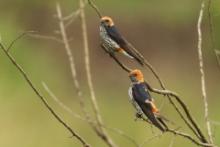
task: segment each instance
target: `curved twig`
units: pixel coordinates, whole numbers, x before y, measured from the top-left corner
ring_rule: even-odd
[[[92,0],[88,0],[89,5],[93,8],[99,17],[100,19],[102,16],[102,15],[100,11],[93,1]]]
[[[8,53],[9,51],[16,42],[23,37],[31,33],[35,33],[37,31],[28,31],[24,32],[14,39],[7,48]]]
[[[210,122],[208,116],[209,118],[208,114],[209,116],[208,109],[209,111],[208,106],[208,101],[206,89],[205,78],[204,65],[202,49],[202,32],[201,27],[203,16],[205,5],[205,0],[203,0],[201,4],[201,6],[199,14],[197,26],[198,36],[198,44],[197,48],[198,54],[199,63],[199,67],[201,79],[201,85],[202,95],[204,103],[205,114],[204,114],[206,125],[207,130],[209,138],[210,143],[213,143],[211,127]]]

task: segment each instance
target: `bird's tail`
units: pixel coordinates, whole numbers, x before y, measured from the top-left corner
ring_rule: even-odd
[[[145,107],[142,107],[142,109],[144,113],[154,126],[161,130],[163,132],[165,132],[167,127],[166,127],[162,124],[161,124],[160,120],[157,119],[153,112]]]
[[[129,51],[131,51],[133,56],[140,65],[144,66],[144,60],[145,60],[141,53],[129,42],[126,40],[125,40],[127,44],[128,48],[132,49]]]
[[[118,51],[120,52],[126,56],[132,59],[134,59],[134,57],[133,57],[126,52],[127,51],[122,50]]]
[[[164,116],[162,114],[158,113],[154,113],[157,118],[161,118],[160,119],[165,121],[173,125],[175,125],[175,123]]]

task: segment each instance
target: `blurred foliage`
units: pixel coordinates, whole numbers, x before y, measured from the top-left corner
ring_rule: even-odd
[[[197,1],[187,0],[183,1],[177,0],[141,0],[137,1],[127,0],[113,0],[109,1],[99,0],[95,1],[104,15],[112,16],[117,26],[127,39],[135,45],[155,67],[166,84],[168,88],[179,93],[184,100],[188,105],[192,113],[204,131],[205,131],[203,103],[200,86],[200,76],[198,67],[197,50],[197,34],[196,25],[201,1]],[[43,106],[32,91],[25,82],[19,73],[2,53],[0,53],[0,123],[0,146],[5,147],[43,147],[51,146],[55,147],[66,146],[81,146],[77,141],[73,141],[66,130],[53,118]],[[99,147],[104,146],[103,142],[99,139],[85,122],[73,118],[58,106],[47,94],[42,87],[41,81],[45,81],[49,86],[63,102],[73,109],[76,113],[81,113],[72,80],[66,54],[62,45],[52,41],[36,39],[25,37],[14,45],[11,52],[28,73],[33,81],[48,99],[49,102],[53,107],[69,124],[95,147]],[[129,80],[126,73],[119,68],[99,47],[99,40],[98,29],[99,21],[94,11],[90,7],[86,7],[93,79],[100,109],[106,125],[121,129],[140,143],[145,139],[154,135],[149,125],[143,122],[134,122],[134,111],[128,100],[127,90],[129,86]],[[57,19],[54,17],[55,11],[55,4],[54,0],[41,1],[37,0],[0,0],[0,33],[3,44],[7,45],[22,32],[28,30],[35,30],[42,34],[54,35],[54,31],[58,29]],[[220,83],[220,74],[213,50],[211,46],[207,13],[206,9],[202,27],[204,36],[203,39],[203,44],[207,89],[209,101],[210,115],[210,120],[220,121],[219,111]],[[82,48],[81,28],[79,18],[68,29],[68,35],[74,39],[71,43],[74,56],[76,58],[77,70],[82,88],[87,102],[88,110],[91,110],[88,90],[85,73]],[[220,50],[220,43],[219,39],[220,29],[220,0],[212,0],[211,10],[216,49]],[[165,105],[161,111],[166,116],[177,123],[176,127],[181,126],[183,130],[187,130],[169,103],[165,100]],[[167,134],[148,143],[144,146],[168,146],[173,135]],[[66,1],[60,1],[65,15],[77,9],[78,5],[78,0]],[[111,135],[120,146],[133,146],[130,142],[114,133],[109,131]],[[143,69],[146,78],[149,83],[155,87],[159,88],[158,83],[149,71]],[[177,136],[173,146],[195,146],[188,141]],[[213,126],[213,130],[215,137],[215,142],[220,145],[220,130],[219,126]],[[163,102],[164,97],[153,94],[157,104],[159,105]],[[142,68],[123,57],[120,56],[124,62],[128,63],[134,68]],[[154,132],[159,132],[155,128]]]

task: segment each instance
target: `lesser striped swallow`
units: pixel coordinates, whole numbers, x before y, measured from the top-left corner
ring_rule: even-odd
[[[123,53],[126,56],[130,58],[134,58],[136,61],[142,65],[144,65],[144,60],[140,53],[135,50],[124,38],[119,32],[115,26],[113,21],[110,17],[106,16],[105,16],[101,18],[100,25],[100,35],[102,42],[102,46],[104,46],[108,51],[112,53],[117,52]]]
[[[163,132],[166,131],[167,127],[167,126],[159,116],[159,111],[154,103],[153,99],[150,94],[148,90],[148,85],[145,83],[143,75],[141,71],[136,69],[137,70],[132,70],[129,75],[130,79],[132,83],[129,89],[129,94],[130,100],[137,111],[138,115],[140,115],[145,114],[148,119],[149,119],[151,123]]]

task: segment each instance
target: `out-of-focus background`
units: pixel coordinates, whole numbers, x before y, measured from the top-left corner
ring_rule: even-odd
[[[141,0],[137,1],[127,0],[113,0],[109,1],[95,0],[103,15],[111,16],[122,33],[150,62],[156,69],[168,88],[178,93],[186,103],[204,132],[206,131],[204,120],[204,108],[200,85],[200,75],[198,66],[197,47],[197,32],[196,27],[201,1],[184,0]],[[73,140],[70,135],[50,114],[24,80],[21,75],[2,52],[0,54],[0,147],[41,147],[80,146],[79,142]],[[25,37],[17,42],[10,51],[29,75],[35,84],[45,96],[54,109],[79,133],[92,145],[96,147],[106,146],[95,134],[87,124],[69,115],[52,100],[43,88],[41,83],[43,80],[62,101],[76,112],[81,114],[81,111],[70,73],[69,64],[63,45],[52,41]],[[153,134],[150,125],[140,121],[134,122],[134,110],[128,100],[127,92],[130,82],[127,74],[109,58],[99,46],[99,19],[92,8],[86,7],[86,14],[90,46],[92,76],[97,97],[103,119],[107,126],[120,129],[140,143],[159,132],[155,127]],[[23,31],[34,30],[44,35],[53,35],[58,28],[58,22],[54,16],[56,12],[54,0],[41,1],[37,0],[0,0],[0,33],[2,42],[7,45]],[[220,99],[220,68],[217,64],[215,55],[211,45],[207,13],[206,9],[202,25],[203,35],[203,47],[207,92],[209,104],[210,119],[214,121],[220,121],[219,109]],[[87,105],[89,111],[91,111],[89,95],[85,71],[80,20],[76,19],[74,23],[68,27],[68,36],[72,38],[71,45],[72,51],[76,60],[77,72]],[[214,36],[216,49],[220,49],[220,0],[213,0],[211,6],[211,13],[213,20]],[[166,100],[160,112],[177,124],[173,128],[181,126],[181,130],[190,133],[169,103]],[[157,81],[149,71],[119,55],[122,60],[133,68],[139,68],[143,70],[146,79],[153,87],[160,88]],[[169,145],[173,135],[169,134],[164,135],[145,144],[145,146],[152,146],[157,147]],[[78,8],[78,0],[60,1],[65,16]],[[116,143],[123,147],[133,147],[132,143],[112,131],[108,130]],[[177,136],[174,141],[174,147],[194,146],[191,142]],[[220,145],[220,126],[212,125],[215,143]],[[153,94],[158,106],[163,103],[164,97]]]

